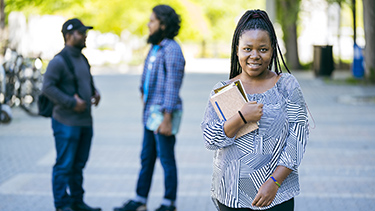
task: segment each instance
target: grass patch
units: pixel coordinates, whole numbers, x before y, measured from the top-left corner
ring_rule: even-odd
[[[365,79],[364,78],[360,79],[361,78],[350,77],[342,79],[334,79],[327,77],[328,78],[323,78],[323,81],[328,84],[345,85],[363,85],[367,86],[368,85],[373,85],[375,84],[371,83]]]

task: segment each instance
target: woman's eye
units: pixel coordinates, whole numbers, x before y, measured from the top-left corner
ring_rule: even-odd
[[[263,52],[267,52],[267,50],[268,49],[264,48],[259,51]]]
[[[244,48],[245,51],[251,51],[251,49],[249,48]]]

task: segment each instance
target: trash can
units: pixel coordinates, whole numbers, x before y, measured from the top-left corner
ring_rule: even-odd
[[[313,58],[314,56],[313,66],[314,72],[316,77],[322,76],[326,77],[330,77],[331,76],[334,69],[334,63],[333,59],[332,46],[330,45],[315,45],[314,47],[314,51]]]
[[[362,49],[356,44],[354,44],[353,65],[352,63],[352,73],[355,78],[363,78],[364,74],[364,57],[362,51]]]

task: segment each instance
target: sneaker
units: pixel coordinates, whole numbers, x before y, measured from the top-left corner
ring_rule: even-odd
[[[142,202],[137,202],[133,200],[130,200],[127,202],[121,207],[114,208],[114,211],[147,211],[147,209],[146,204],[140,203]]]
[[[173,205],[168,206],[164,205],[162,205],[157,209],[154,211],[176,211],[176,207]]]

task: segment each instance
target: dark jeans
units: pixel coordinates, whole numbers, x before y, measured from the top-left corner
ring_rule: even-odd
[[[166,136],[158,134],[154,134],[154,132],[149,130],[145,128],[144,133],[143,145],[141,153],[141,164],[142,166],[139,175],[136,192],[139,196],[147,198],[148,196],[151,185],[154,168],[157,157],[159,157],[162,166],[164,170],[164,177],[165,193],[164,198],[172,201],[176,201],[177,185],[177,169],[175,159],[175,155],[174,148],[176,140],[174,135],[170,136]]]
[[[92,127],[86,127],[68,126],[61,123],[52,118],[52,127],[55,139],[56,155],[56,162],[53,168],[52,182],[54,201],[55,207],[63,207],[75,202],[82,202],[83,198],[84,190],[82,186],[83,182],[83,173],[82,171],[88,159],[93,133]],[[70,195],[66,192],[68,187]]]
[[[293,211],[294,209],[294,198],[293,198],[289,200],[273,207],[269,209],[266,209],[266,211]],[[220,211],[252,211],[252,209],[246,208],[230,208],[224,205],[219,202],[218,203]]]

